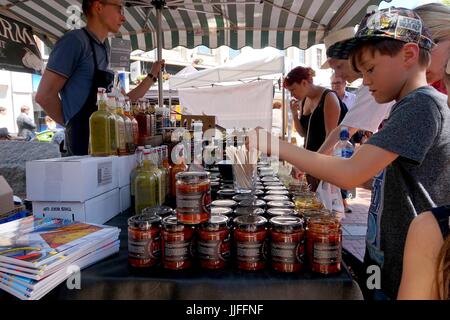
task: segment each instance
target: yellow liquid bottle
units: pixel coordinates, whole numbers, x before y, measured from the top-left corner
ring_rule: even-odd
[[[108,110],[110,114],[110,131],[111,151],[111,155],[117,155],[118,153],[118,137],[117,118],[115,112],[115,96],[111,94],[106,95],[108,96],[107,100]]]
[[[127,133],[125,121],[126,116],[125,118],[124,112],[122,107],[123,103],[122,99],[118,98],[116,98],[116,107],[115,111],[117,116],[118,132],[119,136],[118,153],[120,155],[128,155],[127,142]]]
[[[132,169],[130,176],[130,190],[131,202],[131,206],[134,210],[135,206],[135,184],[136,178],[140,170],[142,169],[143,165],[144,147],[142,146],[138,146],[135,153],[136,155],[136,167]]]
[[[104,95],[106,90],[103,88],[99,88],[97,95],[97,101],[98,111],[94,112],[91,116],[89,120],[90,136],[90,155],[97,157],[109,156],[111,152],[110,131],[110,125],[109,120],[110,114],[107,110],[107,106],[106,101]]]

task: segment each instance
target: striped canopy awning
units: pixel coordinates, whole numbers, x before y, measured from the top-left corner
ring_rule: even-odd
[[[179,46],[191,48],[201,45],[214,48],[224,45],[237,49],[247,46],[255,48],[273,47],[283,49],[293,46],[304,49],[321,42],[323,38],[329,31],[356,25],[362,18],[370,6],[377,6],[382,0],[229,0],[190,0],[186,1],[166,0],[162,13],[162,48],[169,49]],[[81,0],[0,0],[0,12],[11,17],[30,25],[38,36],[53,43],[74,26],[80,27],[78,18],[81,13]],[[117,37],[131,40],[132,49],[151,50],[157,47],[156,38],[157,23],[156,10],[152,4],[155,0],[141,0],[137,1],[128,1],[125,10],[126,21]]]

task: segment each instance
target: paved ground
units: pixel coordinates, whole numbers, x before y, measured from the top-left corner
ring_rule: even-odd
[[[365,238],[367,227],[367,216],[371,195],[371,191],[357,188],[356,191],[356,197],[348,201],[352,213],[347,213],[342,220],[343,230],[343,247],[350,252],[361,261],[363,260],[365,249]]]

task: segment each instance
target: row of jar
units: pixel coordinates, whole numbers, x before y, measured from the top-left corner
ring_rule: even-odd
[[[178,220],[176,216],[169,216],[163,219],[156,215],[143,214],[129,218],[128,224],[128,252],[130,265],[136,267],[151,267],[161,263],[165,269],[180,270],[191,268],[194,261],[198,261],[201,267],[207,269],[222,269],[231,264],[235,264],[239,270],[254,271],[264,269],[268,263],[275,270],[281,272],[298,272],[302,270],[307,262],[311,271],[323,274],[329,274],[339,272],[341,268],[341,249],[342,233],[340,224],[336,218],[323,216],[309,220],[305,230],[303,220],[298,217],[288,216],[275,217],[268,220],[262,216],[254,215],[245,215],[234,218],[232,229],[228,217],[221,215],[212,215],[209,221],[196,227],[182,224]]]

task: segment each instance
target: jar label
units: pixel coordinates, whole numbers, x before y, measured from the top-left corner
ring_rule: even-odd
[[[276,243],[272,242],[271,247],[271,255],[272,261],[276,262],[293,263],[303,263],[304,259],[304,242],[298,243]]]
[[[258,242],[236,242],[237,252],[237,260],[241,262],[247,262],[264,261],[266,257],[266,250],[265,241]]]
[[[134,241],[130,238],[128,244],[128,249],[129,257],[140,259],[159,259],[161,255],[160,238],[159,236],[152,239],[138,240]]]
[[[213,261],[221,260],[225,261],[229,260],[230,256],[230,237],[222,241],[218,240],[206,241],[198,241],[198,255],[199,259],[204,260],[215,260]]]
[[[177,211],[180,212],[186,211],[187,212],[209,212],[211,203],[211,192],[209,188],[203,192],[187,193],[177,191],[176,199],[177,207]]]
[[[191,255],[191,241],[171,242],[169,242],[165,241],[164,246],[164,259],[170,261],[177,261],[190,259]]]
[[[313,262],[315,263],[323,265],[341,263],[341,247],[340,243],[314,243],[313,252]]]

